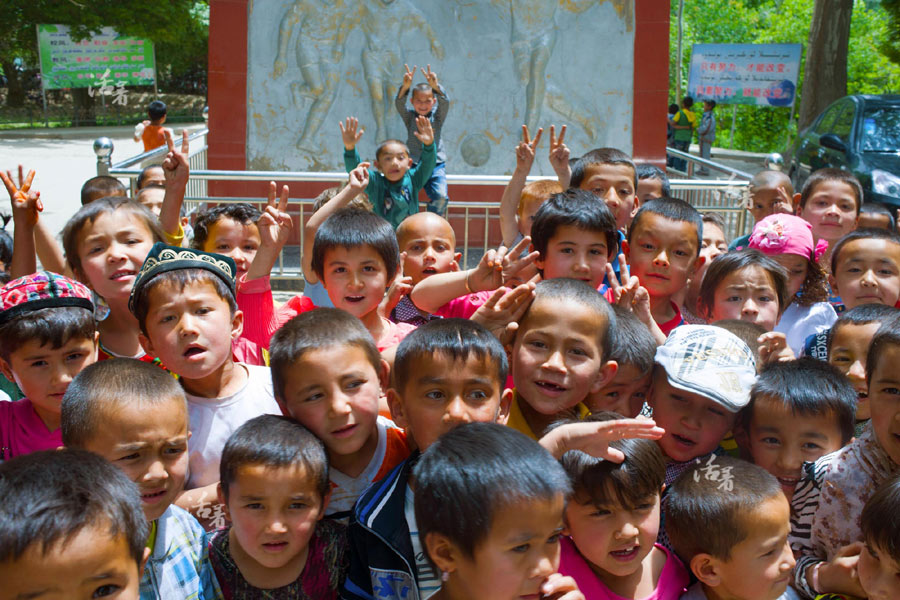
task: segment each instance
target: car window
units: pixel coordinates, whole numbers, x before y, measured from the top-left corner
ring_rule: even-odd
[[[830,132],[833,124],[838,114],[844,106],[841,104],[836,104],[829,108],[817,125],[815,131],[819,136]]]
[[[878,107],[867,109],[863,114],[861,147],[863,151],[876,152],[895,152],[900,151],[900,106],[896,107]]]
[[[843,141],[845,145],[849,145],[850,136],[853,127],[855,112],[855,108],[852,103],[844,103],[844,108],[837,118],[831,128],[830,132],[838,136]]]

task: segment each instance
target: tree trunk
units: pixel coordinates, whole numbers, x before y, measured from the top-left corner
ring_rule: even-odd
[[[6,106],[9,108],[20,108],[24,106],[25,96],[25,91],[21,75],[12,61],[3,61],[2,64],[3,71],[7,78],[7,91]]]
[[[74,104],[76,125],[96,125],[95,102],[95,98],[88,94],[88,88],[73,88],[72,93]]]
[[[802,130],[810,124],[829,104],[846,95],[847,89],[847,63],[850,28],[853,6],[853,0],[815,0],[814,12],[811,24],[807,49],[804,77],[800,103],[798,128]]]

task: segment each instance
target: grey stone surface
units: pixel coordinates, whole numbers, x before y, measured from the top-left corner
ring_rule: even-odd
[[[367,130],[358,147],[362,158],[373,158],[375,145],[387,137],[406,139],[406,131],[391,102],[403,77],[403,65],[432,66],[453,102],[444,127],[444,145],[448,155],[447,173],[509,174],[515,165],[513,149],[520,138],[523,122],[531,127],[568,124],[567,143],[575,155],[595,147],[611,145],[630,153],[633,87],[634,0],[261,0],[255,0],[249,5],[248,110],[247,167],[252,169],[343,170],[339,120],[356,115]],[[545,142],[532,174],[551,174]],[[418,71],[413,84],[425,81]]]

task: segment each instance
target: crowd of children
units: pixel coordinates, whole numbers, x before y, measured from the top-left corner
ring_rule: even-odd
[[[524,129],[499,215],[503,243],[470,268],[460,263],[456,233],[445,217],[447,189],[440,137],[451,101],[429,65],[422,85],[408,67],[396,99],[409,139],[380,141],[370,164],[356,152],[364,130],[354,117],[339,124],[349,182],[322,193],[305,228],[301,256],[305,293],[276,305],[268,278],[295,225],[287,211],[290,189],[270,184],[262,206],[223,203],[187,218],[182,207],[189,173],[187,136],[178,145],[160,115],[144,129],[143,141],[160,134],[169,148],[164,162],[143,172],[134,198],[113,178],[91,178],[58,243],[43,226],[35,173],[1,174],[11,200],[14,236],[0,247],[0,369],[7,401],[0,401],[0,598],[236,599],[240,598],[453,599],[750,600],[900,597],[900,378],[900,242],[891,213],[863,204],[861,185],[845,171],[821,169],[796,194],[784,174],[764,170],[751,181],[747,209],[755,221],[752,233],[728,245],[724,222],[672,196],[665,171],[607,147],[571,159],[564,128],[551,127],[549,161],[558,178],[527,183],[544,132]],[[678,139],[694,128],[688,97],[672,119]],[[429,211],[419,212],[419,192],[425,189]]]

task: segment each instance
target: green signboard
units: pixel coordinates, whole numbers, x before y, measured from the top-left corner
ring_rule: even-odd
[[[123,90],[125,86],[144,85],[153,85],[155,81],[155,59],[152,42],[148,40],[120,35],[112,28],[106,27],[89,39],[76,42],[69,36],[69,27],[61,25],[37,25],[38,41],[42,78],[44,89],[79,88],[98,88],[103,95],[113,95],[109,90]]]

